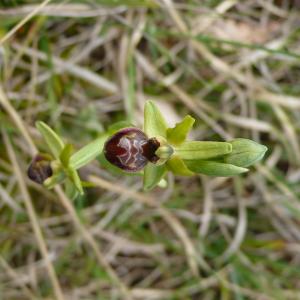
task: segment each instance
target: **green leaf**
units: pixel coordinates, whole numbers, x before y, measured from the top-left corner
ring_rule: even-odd
[[[151,190],[153,188],[159,183],[164,176],[167,170],[165,165],[157,165],[150,163],[148,163],[145,168],[144,171],[144,178],[143,187],[145,191]]]
[[[62,164],[64,167],[68,167],[70,158],[73,151],[73,145],[71,144],[66,144],[62,151],[60,155],[60,160]]]
[[[228,154],[232,151],[232,146],[230,143],[224,142],[197,141],[189,141],[183,143],[179,146],[174,148],[175,149],[175,153],[181,158],[185,160],[189,160],[208,159]]]
[[[185,161],[186,166],[192,171],[196,173],[199,173],[211,176],[218,176],[223,177],[234,176],[248,171],[248,169],[235,166],[235,165],[211,161],[195,160],[191,161],[187,160],[188,161]]]
[[[232,145],[232,152],[224,157],[225,162],[236,165],[237,166],[243,167],[247,167],[262,159],[267,151],[267,147],[248,139],[239,138],[230,142]]]
[[[73,183],[78,191],[82,196],[83,192],[84,194],[83,189],[80,178],[76,170],[73,168],[69,166],[68,170],[68,174],[70,179]]]
[[[161,113],[155,104],[151,101],[147,101],[145,105],[144,114],[144,130],[147,135],[149,138],[159,136],[166,138],[167,127],[166,122]]]
[[[37,123],[36,121],[36,126],[39,131],[45,140],[48,146],[50,151],[56,159],[59,159],[59,157],[64,147],[64,144],[60,137],[47,125],[43,122],[39,121]]]
[[[176,124],[174,128],[168,128],[167,131],[167,141],[172,144],[177,145],[178,145],[184,142],[186,139],[189,132],[193,126],[195,119],[188,115],[181,121],[181,122]]]
[[[72,155],[70,159],[70,165],[76,170],[87,164],[93,160],[99,155],[102,153],[105,142],[107,138],[107,134],[98,138],[92,142],[82,148],[77,152]]]
[[[188,169],[183,160],[179,157],[175,155],[173,155],[167,162],[167,166],[170,171],[174,174],[177,175],[186,176],[190,176],[194,175],[194,173]]]

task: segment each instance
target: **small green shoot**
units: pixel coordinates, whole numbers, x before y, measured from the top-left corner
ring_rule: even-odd
[[[91,186],[81,181],[77,170],[91,162],[100,155],[110,159],[109,165],[117,167],[133,174],[139,175],[142,170],[144,191],[150,190],[164,182],[165,175],[169,171],[176,175],[185,176],[192,176],[197,173],[212,176],[234,176],[247,172],[247,167],[262,159],[268,148],[248,139],[235,139],[229,142],[199,141],[191,141],[186,139],[195,121],[191,116],[187,116],[173,128],[169,128],[162,114],[153,101],[147,101],[144,110],[144,132],[132,126],[128,127],[122,122],[111,126],[107,133],[93,141],[73,154],[74,147],[70,144],[65,145],[60,137],[48,126],[42,122],[37,122],[37,127],[44,138],[54,159],[52,163],[53,169],[53,175],[45,180],[44,185],[49,188],[59,183],[65,182],[66,193],[73,199],[79,194],[83,194],[83,187]],[[49,163],[45,162],[49,169]]]

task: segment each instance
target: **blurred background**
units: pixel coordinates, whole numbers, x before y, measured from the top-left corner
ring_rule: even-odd
[[[299,140],[300,118],[300,2],[290,0],[187,0],[137,0],[51,1],[0,0],[0,300],[47,299],[96,299],[189,300],[300,299],[300,147]],[[263,162],[244,175],[232,178],[219,178],[200,176],[186,178],[169,175],[167,187],[155,189],[147,194],[142,191],[142,177],[125,176],[109,171],[96,160],[80,170],[82,178],[89,179],[91,174],[97,187],[86,189],[85,195],[70,201],[60,187],[50,191],[28,180],[25,171],[36,150],[45,151],[45,145],[34,125],[37,120],[42,120],[57,131],[63,139],[80,148],[104,132],[113,123],[125,120],[141,128],[143,121],[143,105],[149,98],[158,105],[171,126],[188,113],[197,119],[191,135],[192,139],[223,141],[238,137],[250,138],[269,147]]]

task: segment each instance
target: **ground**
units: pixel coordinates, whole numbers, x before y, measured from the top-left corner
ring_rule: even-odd
[[[300,160],[299,130],[300,126],[300,18],[299,1],[223,0],[192,0],[188,1],[160,0],[33,1],[1,0],[0,6],[0,296],[4,300],[34,299],[83,300],[103,299],[181,300],[196,299],[237,300],[300,299],[300,204],[299,200]],[[269,150],[261,163],[257,164],[246,174],[231,178],[218,178],[202,176],[184,177],[168,175],[166,188],[158,187],[147,193],[143,192],[141,176],[127,176],[110,170],[97,159],[80,170],[81,177],[94,182],[96,186],[85,190],[85,194],[72,201],[66,197],[62,186],[49,190],[30,181],[26,175],[26,169],[36,151],[45,152],[47,148],[35,126],[36,120],[41,120],[56,130],[63,139],[79,148],[101,135],[115,122],[123,121],[142,127],[144,102],[150,99],[156,102],[171,127],[188,113],[197,120],[190,137],[196,140],[224,141],[239,137],[252,139],[267,146]]]

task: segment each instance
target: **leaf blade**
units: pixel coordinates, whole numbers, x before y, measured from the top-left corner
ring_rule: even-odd
[[[75,153],[70,157],[70,165],[76,170],[87,164],[93,160],[99,155],[102,153],[105,142],[107,138],[107,136],[105,135],[98,138],[92,142],[85,146]]]

